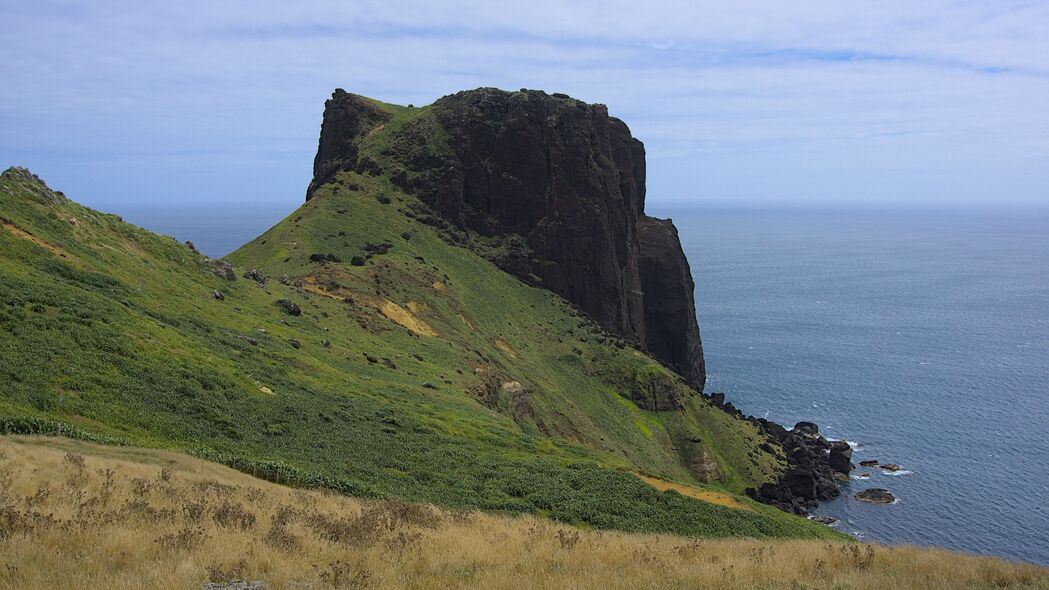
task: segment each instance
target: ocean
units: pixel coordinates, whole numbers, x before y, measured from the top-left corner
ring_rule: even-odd
[[[842,498],[823,505],[818,512],[839,519],[838,528],[864,540],[937,546],[1049,564],[1049,214],[1049,210],[1003,211],[661,209],[652,214],[673,217],[696,280],[698,309],[708,371],[707,392],[721,391],[743,411],[791,426],[799,420],[816,421],[825,435],[854,443],[854,461],[873,459],[902,465],[896,475],[861,467]],[[130,222],[194,243],[205,254],[220,257],[253,238],[292,211],[293,205],[262,207],[114,208]],[[887,487],[899,500],[893,505],[870,505],[848,498],[867,487]]]
[[[802,419],[816,422],[826,436],[854,443],[854,461],[874,459],[903,466],[896,475],[860,466],[853,475],[870,474],[869,480],[852,479],[841,499],[823,505],[817,512],[840,519],[838,528],[866,540],[939,546],[1049,564],[1049,227],[1049,211],[675,211],[659,212],[674,219],[697,284],[697,304],[708,372],[707,392],[723,391],[742,411],[790,426]],[[893,505],[870,505],[846,497],[867,487],[887,487],[899,500]]]

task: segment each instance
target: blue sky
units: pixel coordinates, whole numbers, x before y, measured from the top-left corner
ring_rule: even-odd
[[[539,88],[605,104],[648,146],[650,202],[660,207],[680,204],[751,205],[1049,205],[1049,1],[880,1],[584,2],[349,2],[69,2],[0,0],[0,167],[24,164],[76,199],[99,207],[186,202],[216,204],[298,204],[309,181],[324,100],[336,86],[394,103],[426,104],[453,91],[481,86]]]

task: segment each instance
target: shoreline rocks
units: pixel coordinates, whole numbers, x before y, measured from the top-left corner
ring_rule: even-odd
[[[853,450],[847,441],[829,441],[820,435],[818,425],[808,421],[800,421],[791,429],[765,419],[745,415],[726,400],[723,393],[703,394],[708,402],[729,414],[750,422],[782,448],[788,467],[778,481],[764,484],[758,488],[747,488],[744,493],[755,500],[798,515],[808,515],[823,501],[832,500],[842,495],[840,485],[850,482],[850,473],[856,466],[851,461]],[[891,503],[896,500],[892,493],[882,488],[873,488],[858,493],[854,498],[869,503]],[[899,465],[866,460],[859,463],[867,467],[878,465],[884,470],[894,472],[902,469]],[[774,452],[774,446],[766,444],[761,447],[767,452]],[[857,479],[867,479],[871,474],[864,472]]]
[[[870,488],[859,492],[852,497],[856,500],[871,503],[886,504],[890,504],[896,501],[895,496],[887,490],[882,488]]]
[[[831,444],[829,459],[830,466],[836,471],[843,474],[848,474],[853,468],[851,461],[853,451],[850,445],[845,441],[836,441]]]
[[[843,447],[834,445],[819,434],[818,426],[811,422],[799,422],[791,431],[778,424],[761,418],[746,417],[783,448],[789,467],[777,483],[764,483],[759,489],[749,488],[744,492],[755,500],[775,506],[785,511],[800,515],[807,515],[823,501],[831,500],[840,496],[839,482],[842,474],[846,475],[851,468],[851,450],[845,442]],[[836,448],[836,465],[845,471],[839,471],[832,463],[831,457]]]

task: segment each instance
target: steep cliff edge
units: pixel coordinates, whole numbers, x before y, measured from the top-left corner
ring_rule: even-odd
[[[528,90],[513,92],[484,88],[449,95],[422,109],[395,107],[395,116],[368,99],[338,89],[326,104],[314,175],[307,198],[342,170],[389,177],[398,187],[421,198],[438,216],[457,227],[504,242],[487,256],[505,270],[531,284],[552,290],[580,308],[606,329],[643,346],[702,392],[705,376],[698,325],[695,317],[692,280],[672,223],[645,217],[645,150],[626,125],[609,114],[605,105],[584,103],[564,95]]]
[[[693,295],[695,287],[688,262],[683,253],[676,229],[671,220],[643,217],[638,223],[639,242],[641,247],[640,276],[645,299],[645,318],[647,330],[647,347],[654,356],[662,360],[700,390],[705,380],[705,366]]]

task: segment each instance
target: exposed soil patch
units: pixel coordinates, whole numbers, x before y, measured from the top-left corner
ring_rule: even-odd
[[[1,222],[4,228],[15,236],[29,241],[52,252],[53,253],[63,258],[72,258],[69,254],[62,249],[47,242],[18,227],[12,223],[5,220]]]
[[[425,322],[418,318],[408,310],[389,300],[384,300],[379,305],[379,309],[382,314],[395,323],[399,324],[417,334],[425,336],[436,336],[437,332]]]
[[[746,505],[727,493],[693,487],[639,474],[634,474],[650,486],[662,491],[673,490],[683,495],[706,502],[716,504],[730,508],[742,510],[753,511],[752,507]]]
[[[510,347],[508,343],[500,339],[494,340],[494,345],[499,349],[508,355],[512,358],[517,358],[516,352]]]

